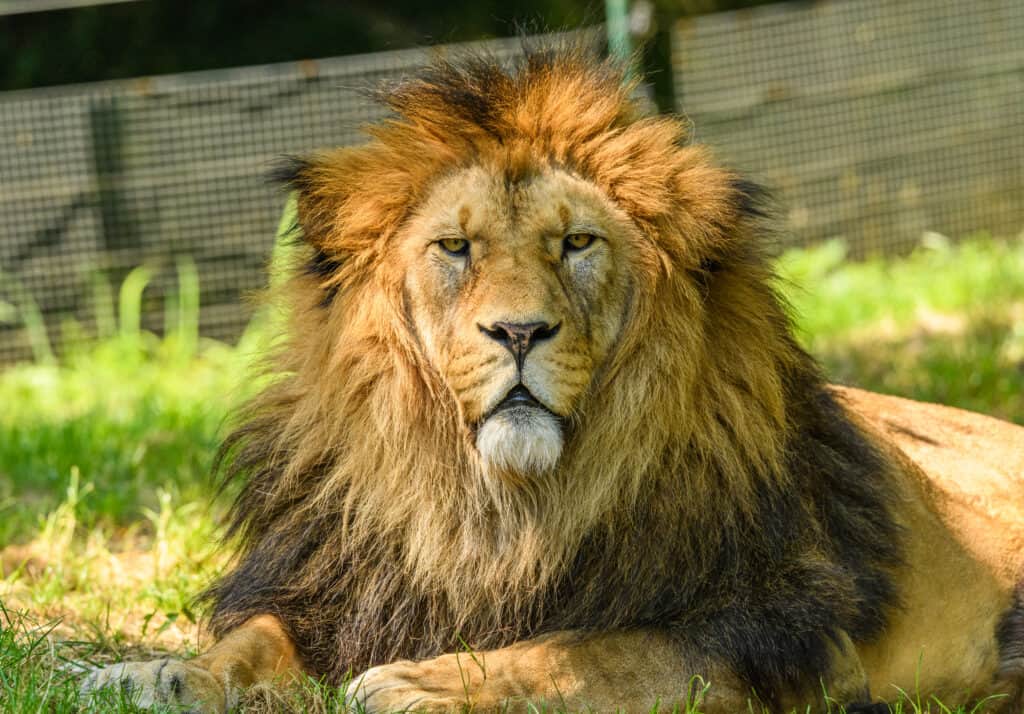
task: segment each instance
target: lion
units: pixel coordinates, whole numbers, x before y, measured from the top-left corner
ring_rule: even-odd
[[[575,48],[530,50],[513,68],[489,57],[441,58],[380,92],[393,115],[369,129],[368,144],[315,153],[290,164],[283,177],[296,192],[302,257],[278,296],[289,317],[270,386],[250,405],[223,449],[223,472],[241,484],[228,527],[238,558],[206,594],[216,645],[196,659],[119,664],[92,673],[86,691],[120,682],[147,704],[177,704],[203,711],[226,711],[255,682],[279,687],[307,674],[347,688],[349,699],[369,712],[525,709],[529,706],[598,711],[684,708],[704,682],[703,712],[826,710],[880,712],[902,690],[936,695],[949,705],[989,700],[1002,712],[1021,712],[1024,698],[1024,429],[980,415],[831,385],[797,342],[774,280],[767,242],[773,222],[762,191],[690,139],[683,119],[644,114],[621,68]]]

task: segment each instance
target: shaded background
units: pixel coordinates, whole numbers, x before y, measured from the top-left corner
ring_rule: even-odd
[[[0,89],[4,90],[308,59],[513,35],[518,23],[558,28],[602,20],[604,7],[577,0],[525,0],[510,9],[508,1],[484,0],[471,2],[401,0],[390,2],[315,0],[143,0],[41,13],[16,14],[0,19]]]

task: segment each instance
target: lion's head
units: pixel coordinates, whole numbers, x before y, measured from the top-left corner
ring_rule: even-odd
[[[245,413],[247,422],[227,441],[229,471],[246,479],[234,510],[233,531],[242,535],[241,565],[213,590],[216,626],[223,629],[256,612],[281,612],[306,648],[305,656],[340,675],[345,668],[451,650],[457,634],[482,647],[553,627],[628,624],[666,615],[665,607],[701,612],[691,588],[708,588],[746,568],[715,569],[726,561],[767,560],[818,536],[799,517],[806,495],[790,486],[793,469],[824,470],[815,453],[840,458],[845,438],[859,450],[850,463],[870,464],[858,436],[812,432],[824,418],[803,419],[808,410],[835,410],[812,364],[793,341],[760,247],[761,217],[756,189],[689,142],[685,121],[669,116],[644,117],[621,70],[577,50],[529,53],[516,69],[491,59],[441,60],[380,93],[394,115],[369,129],[369,143],[315,154],[288,167],[285,178],[297,192],[302,255],[279,297],[289,305],[288,337],[273,368],[282,375]],[[833,440],[818,452],[793,445],[809,439]]]
[[[709,406],[690,379],[707,378],[708,361],[729,357],[715,351],[711,282],[729,282],[722,268],[751,269],[757,245],[745,235],[753,215],[751,185],[712,165],[704,149],[687,144],[684,123],[673,117],[642,117],[620,72],[576,52],[531,55],[519,73],[507,73],[496,61],[438,64],[381,94],[397,117],[372,129],[371,144],[318,154],[291,168],[290,180],[299,190],[299,225],[315,254],[294,286],[317,304],[296,319],[303,352],[315,345],[326,352],[340,382],[385,369],[406,391],[391,396],[412,406],[403,416],[391,412],[379,428],[394,428],[394,419],[426,424],[443,434],[445,459],[504,486],[538,480],[569,463],[574,444],[611,409],[619,427],[601,449],[633,435],[621,420],[632,412],[644,429],[654,427],[644,412],[667,396],[692,412]],[[765,401],[770,411],[777,386],[749,377],[736,386]],[[744,318],[757,330],[778,316],[768,295],[751,295],[765,305]],[[388,355],[370,358],[365,341],[374,340]],[[624,388],[621,395],[608,393],[613,382]],[[680,427],[696,415],[680,414]],[[333,408],[350,409],[349,399]]]

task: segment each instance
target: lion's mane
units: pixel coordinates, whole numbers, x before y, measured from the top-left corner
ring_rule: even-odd
[[[486,56],[439,61],[380,92],[394,116],[371,128],[367,145],[320,153],[290,166],[285,178],[298,192],[304,260],[277,298],[288,306],[287,340],[271,366],[278,378],[249,406],[224,448],[224,473],[241,482],[229,529],[239,548],[238,562],[209,592],[214,630],[222,632],[259,613],[274,613],[289,627],[309,668],[336,681],[373,664],[473,647],[494,647],[551,630],[659,627],[736,668],[763,697],[828,667],[829,640],[843,630],[859,641],[877,636],[896,597],[892,571],[900,560],[898,529],[890,513],[885,460],[851,422],[807,355],[796,345],[761,245],[766,230],[761,194],[754,185],[713,164],[706,150],[688,142],[685,123],[674,117],[643,117],[620,70],[577,49],[530,51],[514,69]],[[452,397],[417,349],[397,273],[386,261],[388,243],[437,177],[475,162],[498,168],[512,181],[539,166],[555,166],[591,180],[628,213],[650,242],[638,249],[645,274],[632,295],[629,324],[572,422],[561,467],[545,479],[495,492],[475,474]]]

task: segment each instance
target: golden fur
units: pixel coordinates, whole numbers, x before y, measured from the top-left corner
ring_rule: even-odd
[[[559,694],[578,706],[650,706],[653,696],[679,702],[691,675],[714,676],[710,711],[734,711],[754,696],[772,708],[820,701],[820,683],[850,705],[915,685],[911,665],[925,648],[922,684],[946,696],[976,698],[1002,688],[1018,707],[1024,667],[1024,606],[1014,594],[1024,572],[1020,517],[1024,498],[1019,465],[984,482],[966,501],[948,476],[940,489],[912,437],[948,419],[958,455],[977,443],[1003,463],[1024,443],[1019,429],[1001,424],[998,437],[957,434],[958,416],[828,387],[793,338],[762,249],[765,222],[755,187],[714,163],[706,149],[689,143],[680,119],[641,116],[619,71],[578,51],[532,52],[514,73],[486,57],[434,65],[381,94],[396,116],[372,128],[368,145],[320,153],[290,168],[306,252],[280,297],[290,312],[287,339],[272,368],[279,378],[246,412],[246,421],[224,447],[228,474],[245,480],[231,526],[240,546],[238,566],[211,590],[214,628],[231,640],[262,615],[273,615],[298,654],[281,657],[337,681],[368,668],[362,700],[373,711],[409,706],[446,709],[469,697],[480,707]],[[491,673],[468,686],[451,654],[464,644],[489,651]],[[528,355],[514,354],[502,324],[540,325]],[[515,412],[495,410],[518,384],[541,403]],[[581,252],[566,248],[565,235],[597,235]],[[240,667],[247,661],[232,644],[217,651]],[[468,241],[465,256],[440,247],[441,240]],[[880,411],[912,416],[896,429]],[[970,657],[953,665],[957,647],[970,647]],[[971,522],[972,507],[993,520]]]

